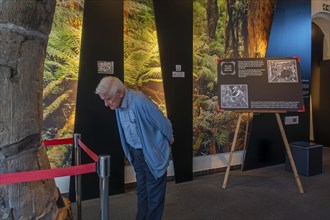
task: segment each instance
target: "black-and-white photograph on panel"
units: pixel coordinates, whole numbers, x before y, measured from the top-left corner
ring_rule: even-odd
[[[112,61],[97,61],[97,65],[98,73],[101,74],[114,74],[114,62]]]
[[[219,59],[217,68],[218,82],[218,102],[221,110],[268,111],[297,111],[305,109],[303,101],[300,68],[300,61],[298,57],[285,57],[278,58],[247,58],[225,59]]]
[[[225,108],[248,108],[248,85],[244,84],[240,85],[238,84],[234,84],[236,85],[221,85],[221,106]]]
[[[297,65],[296,60],[268,60],[267,62],[268,76],[268,82],[271,83],[298,83],[298,78]]]

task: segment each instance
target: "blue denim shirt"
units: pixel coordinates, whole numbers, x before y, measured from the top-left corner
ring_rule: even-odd
[[[159,109],[155,103],[154,103],[142,93],[130,89],[126,89],[125,96],[130,96],[129,108],[131,108],[135,116],[138,136],[140,137],[142,149],[147,164],[154,177],[157,178],[163,176],[166,171],[169,164],[169,154],[170,156],[169,142],[173,135],[172,124],[163,114]],[[120,107],[116,111],[117,121],[123,150],[127,158],[130,162],[132,161],[122,125],[119,119],[120,115],[119,116]]]
[[[128,144],[134,148],[139,149],[137,148],[142,148],[140,138],[138,134],[137,129],[136,118],[132,109],[132,105],[130,105],[131,101],[131,95],[125,89],[125,94],[128,94],[123,97],[121,105],[119,109],[118,110],[119,119],[123,128],[125,138]]]

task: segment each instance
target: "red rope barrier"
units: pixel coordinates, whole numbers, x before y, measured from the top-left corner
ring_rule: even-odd
[[[92,151],[79,139],[78,142],[79,146],[92,158],[95,162],[98,160],[98,156]]]
[[[36,181],[46,179],[50,179],[58,177],[78,175],[96,172],[95,163],[91,163],[87,164],[60,168],[56,168],[45,170],[38,170],[21,172],[4,174],[0,174],[0,185],[5,184],[11,184],[16,183]],[[67,139],[48,140],[44,140],[44,145],[47,146],[62,145],[69,144],[73,144],[74,140],[73,138],[65,138]],[[79,146],[96,162],[98,160],[98,156],[92,151],[79,139],[78,142]]]
[[[44,140],[44,144],[47,148],[47,146],[62,145],[69,144],[73,144],[74,140],[73,138],[67,138],[65,139],[48,140]]]
[[[57,168],[45,170],[38,170],[22,172],[15,173],[1,174],[0,175],[0,185],[5,184],[10,184],[24,182],[28,182],[41,180],[46,179],[51,179],[56,177],[69,176],[84,174],[91,173],[96,171],[95,164],[96,163],[91,163],[87,164],[68,167],[61,168]]]

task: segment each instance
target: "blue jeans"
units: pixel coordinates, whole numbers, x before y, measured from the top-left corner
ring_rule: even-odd
[[[138,212],[137,210],[136,220],[161,220],[164,208],[167,177],[167,172],[161,177],[156,179],[150,171],[145,161],[143,153],[141,149],[135,149],[131,148],[132,164],[136,173],[137,195],[137,204]]]

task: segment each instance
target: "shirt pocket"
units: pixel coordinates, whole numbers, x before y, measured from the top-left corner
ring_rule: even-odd
[[[130,123],[136,124],[136,118],[134,112],[131,110],[128,111],[128,116]]]

